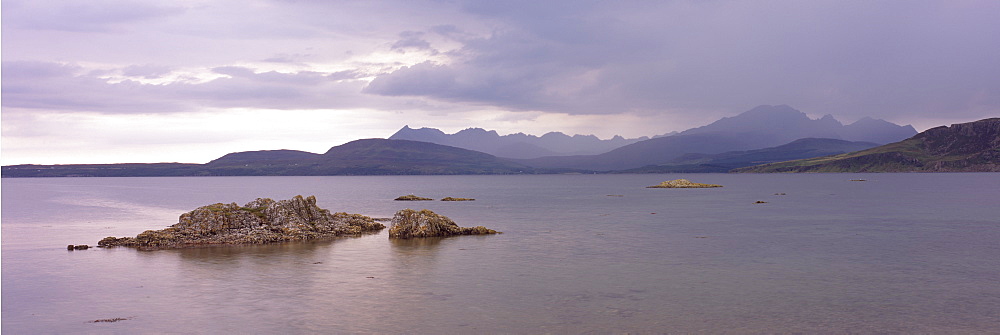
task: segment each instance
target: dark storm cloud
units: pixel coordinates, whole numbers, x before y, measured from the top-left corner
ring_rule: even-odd
[[[479,108],[576,114],[651,113],[713,113],[711,117],[728,116],[761,104],[788,104],[812,114],[832,114],[846,118],[870,116],[892,120],[897,115],[930,118],[948,114],[959,118],[995,114],[1000,108],[1000,23],[1000,2],[990,1],[426,1],[333,2],[323,1],[274,1],[182,3],[103,0],[87,2],[7,0],[3,2],[4,58],[15,63],[4,62],[4,106],[96,111],[106,113],[188,111],[198,106],[264,108],[394,107],[399,97]],[[207,81],[190,78],[153,84],[138,81],[166,78],[180,68],[210,68],[223,77]],[[284,70],[277,72],[253,68],[252,62],[259,60]],[[126,76],[109,82],[109,75]],[[23,62],[40,58],[51,62]],[[380,56],[383,51],[400,58]]]
[[[377,77],[365,91],[369,93],[396,96],[418,96],[531,110],[548,110],[572,113],[607,113],[677,109],[740,111],[761,103],[787,103],[809,112],[856,116],[974,114],[1000,110],[1000,42],[1000,3],[987,1],[940,2],[936,1],[868,1],[654,2],[470,2],[465,8],[468,13],[505,23],[491,36],[467,41],[449,64],[420,64]]]

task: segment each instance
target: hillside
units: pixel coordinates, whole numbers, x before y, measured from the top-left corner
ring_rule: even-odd
[[[607,171],[637,168],[648,165],[663,164],[671,161],[685,154],[694,153],[716,154],[731,151],[753,149],[747,147],[737,138],[719,135],[697,135],[680,135],[656,138],[632,144],[598,155],[558,156],[553,156],[514,161],[537,168],[553,169],[558,168],[570,168],[599,171]]]
[[[231,153],[205,164],[160,163],[156,164],[88,164],[66,165],[25,165],[3,166],[3,177],[114,177],[137,176],[280,176],[337,175],[411,175],[434,174],[504,174],[533,173],[533,169],[484,153],[423,142],[379,139],[365,139],[353,141],[333,148],[323,154],[319,154],[290,150],[274,150]]]
[[[737,169],[733,172],[765,173],[776,172],[1000,172],[1000,118],[991,118],[972,122],[938,127],[930,129],[905,140],[865,150],[837,155],[775,163]]]
[[[684,155],[666,164],[645,166],[641,168],[618,171],[624,173],[722,173],[737,168],[769,163],[839,154],[872,148],[879,145],[869,142],[855,142],[833,139],[804,138],[780,146],[762,149],[743,151],[736,151],[713,155],[705,154],[690,154]]]
[[[330,148],[325,154],[295,153],[289,151],[275,152],[246,152],[227,155],[206,165],[205,174],[212,175],[411,175],[434,174],[500,174],[523,173],[529,168],[483,153],[464,149],[417,141],[377,139],[361,139]],[[236,158],[251,157],[260,157],[262,154],[270,159],[249,160],[243,164],[222,164],[228,162],[242,162]]]
[[[262,162],[276,163],[279,162],[297,162],[305,160],[315,159],[321,157],[321,155],[304,151],[290,150],[263,150],[259,151],[254,151],[240,152],[227,154],[206,164],[213,167],[244,165],[252,163],[255,164]]]
[[[142,177],[165,176],[195,176],[200,175],[205,165],[199,164],[167,163],[124,163],[120,164],[71,164],[49,165],[37,165],[33,164],[2,166],[2,178],[21,177]]]
[[[332,148],[323,155],[321,166],[325,174],[347,174],[355,172],[365,172],[359,174],[500,174],[523,173],[530,168],[485,153],[448,146],[416,141],[380,139],[367,139],[354,141]]]

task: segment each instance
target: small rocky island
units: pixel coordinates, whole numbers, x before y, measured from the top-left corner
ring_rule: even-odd
[[[724,187],[721,185],[713,184],[695,183],[690,181],[686,179],[678,179],[674,180],[665,181],[657,185],[649,186],[646,188],[707,188]]]
[[[422,197],[411,194],[410,195],[406,195],[398,197],[393,200],[397,201],[431,201],[434,199],[430,198]]]
[[[410,209],[405,209],[397,212],[391,221],[389,231],[389,239],[402,239],[426,237],[439,237],[459,235],[471,235],[498,234],[499,232],[482,226],[470,227],[459,227],[455,222],[448,218],[426,209],[418,211]]]
[[[235,203],[227,204],[219,203],[201,207],[180,216],[178,223],[161,230],[148,230],[135,237],[106,237],[97,244],[101,247],[112,247],[123,246],[149,250],[193,247],[213,245],[258,244],[331,238],[379,231],[386,227],[374,219],[365,215],[342,213],[332,213],[328,210],[318,207],[314,196],[304,197],[296,195],[293,199],[277,201],[267,198],[259,198],[242,206]]]

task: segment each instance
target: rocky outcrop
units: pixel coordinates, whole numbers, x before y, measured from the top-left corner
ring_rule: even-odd
[[[343,213],[332,213],[328,210],[318,207],[314,196],[304,197],[296,195],[293,199],[277,201],[266,198],[259,198],[242,206],[235,203],[225,204],[219,203],[201,207],[180,216],[178,223],[161,230],[148,230],[134,237],[107,237],[97,244],[101,247],[125,246],[146,249],[178,248],[211,245],[236,244],[257,244],[330,238],[347,235],[355,235],[382,230],[385,226],[364,215]]]
[[[674,180],[665,181],[657,185],[649,186],[646,188],[707,188],[724,187],[721,185],[713,184],[695,183],[690,181],[686,179],[678,179]]]
[[[470,235],[497,234],[497,231],[480,226],[472,227],[460,227],[452,220],[442,215],[437,214],[432,211],[426,209],[418,211],[410,209],[405,209],[397,212],[390,223],[389,234],[389,239],[403,239],[425,237],[438,237],[460,235]]]

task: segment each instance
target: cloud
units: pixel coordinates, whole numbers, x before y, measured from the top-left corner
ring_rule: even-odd
[[[142,1],[100,0],[87,1],[83,2],[65,0],[49,1],[6,0],[2,3],[5,8],[3,19],[4,26],[41,30],[53,30],[75,32],[104,32],[122,29],[121,25],[178,15],[184,13],[184,8],[176,6],[157,5]]]
[[[277,110],[290,109],[334,109],[381,108],[405,110],[424,105],[413,98],[391,99],[359,94],[366,82],[359,79],[369,75],[363,72],[351,70],[328,72],[309,71],[283,72],[272,71],[258,72],[252,68],[237,66],[225,66],[206,69],[205,73],[214,74],[215,78],[201,81],[175,80],[164,83],[144,83],[136,79],[123,78],[119,75],[142,78],[153,77],[160,78],[172,76],[170,69],[163,67],[130,66],[118,69],[88,70],[80,65],[49,62],[3,61],[2,106],[16,108],[9,113],[21,113],[33,110],[51,110],[63,112],[85,112],[111,114],[187,113],[212,108],[252,108]]]
[[[787,104],[813,115],[833,114],[845,122],[865,116],[924,125],[968,121],[1000,113],[1000,28],[1000,2],[990,1],[661,1],[375,1],[353,2],[246,0],[128,2],[112,0],[91,2],[5,0],[3,10],[3,114],[80,113],[118,116],[193,113],[235,113],[242,110],[379,110],[380,122],[396,124],[405,118],[447,120],[456,127],[505,127],[515,132],[512,120],[553,131],[568,123],[581,132],[588,124],[597,133],[608,132],[609,119],[638,120],[630,129],[649,129],[645,136],[700,125],[763,104]],[[26,119],[6,118],[25,127]]]
[[[173,68],[167,66],[147,64],[143,65],[131,65],[122,69],[122,75],[129,77],[140,77],[146,79],[154,79],[161,78],[173,71]]]
[[[432,48],[430,43],[422,38],[425,33],[412,31],[405,31],[399,34],[400,38],[401,39],[392,44],[391,48],[392,50],[403,51],[410,49],[433,52],[434,54],[438,51]]]
[[[453,54],[452,62],[418,64],[378,76],[366,89],[366,93],[390,96],[414,96],[522,110],[544,110],[577,114],[670,111],[724,111],[729,114],[763,103],[786,103],[817,114],[829,113],[859,117],[867,115],[970,115],[1000,110],[1000,47],[993,36],[1000,36],[1000,4],[993,2],[842,2],[838,1],[692,2],[581,2],[469,2],[464,8],[469,14],[504,23],[493,35],[464,41],[464,46]]]

